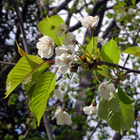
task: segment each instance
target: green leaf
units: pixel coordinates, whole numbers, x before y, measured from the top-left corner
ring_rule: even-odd
[[[30,90],[26,91],[26,93],[28,97],[29,101],[30,101],[34,92],[34,91],[36,84],[35,82],[29,89]]]
[[[43,74],[39,77],[37,82],[35,86],[33,95],[31,99],[30,105],[29,107],[32,113],[34,114],[38,121],[38,126],[39,126],[41,118],[46,108],[47,102],[52,91],[54,90],[56,81],[56,75],[53,73],[47,71],[47,72]]]
[[[106,67],[107,66],[102,65],[100,66],[98,66],[97,72],[106,77],[109,77],[107,73],[108,71]]]
[[[38,24],[38,28],[40,32],[44,35],[46,35],[50,37],[54,40],[54,43],[58,45],[62,45],[62,41],[64,37],[57,37],[55,34],[55,28],[59,26],[58,25],[61,23],[65,23],[64,22],[63,20],[60,16],[56,15],[49,18],[47,15],[47,18],[44,20],[39,22],[41,23]]]
[[[108,101],[103,99],[101,99],[99,104],[98,111],[98,116],[100,119],[107,120],[108,112]]]
[[[43,63],[43,61],[40,57],[31,55],[27,55],[27,56],[22,57],[18,62],[14,68],[12,69],[8,75],[6,82],[6,96],[5,98],[9,96],[9,95],[26,77],[30,72],[37,67],[42,63]]]
[[[117,93],[112,93],[112,97],[108,100],[108,107],[112,110],[116,112],[120,113],[121,111],[119,104],[118,96],[113,95]]]
[[[125,53],[129,54],[140,57],[140,47],[130,47],[128,48],[124,51],[121,53]]]
[[[125,130],[129,130],[133,125],[135,117],[134,119],[134,113],[133,106],[130,104],[126,104],[122,103],[118,96],[118,93],[113,93],[111,98],[108,100],[104,100],[102,99],[99,104],[98,110],[98,114],[99,118],[106,120],[110,127],[114,130],[122,134],[122,136]]]
[[[106,43],[106,45],[101,48],[101,56],[103,60],[103,61],[111,63],[118,64],[120,57],[120,50],[116,42],[116,40],[115,42],[112,38],[110,41]]]
[[[131,1],[133,5],[134,6],[136,2],[136,0],[131,0]]]
[[[133,106],[129,104],[128,106],[128,104],[124,104],[119,100],[118,96],[117,92],[116,95],[115,93],[111,99],[109,99],[108,108],[108,117],[107,122],[111,128],[118,132],[120,132],[123,136],[123,134],[125,130],[129,130],[133,125],[134,121],[134,113]]]
[[[17,42],[16,40],[16,46],[17,44],[19,54],[22,56],[26,56],[27,55],[20,47]]]
[[[26,92],[28,92],[28,91],[33,84],[37,82],[38,77],[47,69],[48,69],[49,65],[49,63],[45,62],[47,63],[45,63],[42,65],[43,64],[39,65],[38,66],[38,70],[37,68],[32,70],[33,71],[29,73],[24,80],[22,84],[23,84],[23,87]]]
[[[130,104],[134,103],[135,100],[131,97],[129,95],[125,94],[121,87],[118,86],[118,92],[119,98],[121,101],[122,102],[125,104]]]
[[[130,105],[126,104],[123,104],[120,100],[120,105],[122,114],[122,118],[124,126],[128,131],[133,125],[135,118],[134,113],[133,106],[129,104]]]
[[[91,40],[89,43],[86,48],[86,55],[88,55],[90,57],[96,57],[94,55],[97,50],[97,41],[95,40],[98,40],[94,38],[93,40],[93,36]],[[87,56],[87,61],[92,61],[88,58]]]

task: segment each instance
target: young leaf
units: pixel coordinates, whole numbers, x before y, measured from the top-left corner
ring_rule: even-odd
[[[98,66],[97,72],[106,77],[109,77],[107,73],[108,71],[106,67],[107,66],[102,65],[100,66]]]
[[[62,45],[62,41],[64,37],[57,37],[55,34],[55,28],[59,26],[58,25],[61,23],[65,23],[64,22],[63,20],[60,16],[56,15],[49,18],[47,15],[47,18],[44,20],[39,22],[41,23],[38,24],[38,28],[40,32],[44,35],[46,35],[52,38],[53,39],[55,44],[58,45]]]
[[[22,82],[31,71],[37,67],[42,63],[43,63],[43,61],[40,57],[31,55],[27,55],[27,56],[22,57],[18,62],[14,68],[12,69],[8,75],[8,77],[6,81],[6,97],[4,98],[8,97],[11,92]]]
[[[123,92],[122,88],[118,86],[118,91],[119,99],[120,99],[122,103],[126,104],[130,104],[134,103],[135,100],[131,97]]]
[[[115,42],[112,38],[110,41],[106,43],[106,45],[101,48],[101,53],[100,53],[103,60],[103,61],[111,63],[118,64],[120,57],[120,50],[116,42],[116,40]]]
[[[56,75],[53,73],[47,71],[47,72],[43,74],[39,77],[34,89],[34,92],[31,99],[30,105],[29,107],[32,113],[34,114],[38,121],[38,126],[39,126],[41,118],[46,108],[47,102],[52,91],[54,90],[56,81]]]
[[[26,56],[27,55],[20,47],[17,42],[16,40],[16,46],[17,44],[19,54],[22,56]]]
[[[94,55],[97,50],[97,43],[95,39],[95,38],[92,37],[91,41],[89,43],[86,48],[86,52],[85,52],[90,58],[90,56],[94,57]],[[87,56],[87,60],[90,61],[90,60]]]
[[[124,51],[121,53],[125,53],[129,54],[140,57],[140,47],[130,47],[128,48]]]
[[[134,6],[136,2],[136,0],[131,0],[131,1],[133,5]]]
[[[48,69],[49,65],[49,63],[45,62],[47,63],[45,63],[42,65],[37,65],[39,66],[35,68],[37,69],[34,69],[27,75],[22,84],[23,84],[23,87],[26,92],[28,92],[28,91],[33,84],[37,82],[38,77],[47,69]]]

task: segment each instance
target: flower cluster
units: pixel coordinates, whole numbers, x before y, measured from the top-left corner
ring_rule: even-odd
[[[59,68],[60,68],[60,73],[62,74],[66,74],[69,70],[73,61],[73,57],[72,56],[75,52],[75,47],[77,43],[76,38],[76,36],[71,32],[66,33],[67,29],[67,25],[63,24],[59,24],[59,25],[55,30],[55,31],[57,37],[62,37],[65,33],[65,38],[63,40],[63,44],[64,45],[55,47],[54,43],[53,39],[48,36],[43,36],[43,37],[39,39],[39,41],[36,45],[38,50],[38,54],[42,57],[40,58],[47,58],[47,59],[53,56],[54,52],[53,48],[56,47],[55,48],[55,52],[57,57],[55,62],[55,66]]]
[[[37,42],[38,53],[41,57],[42,58],[49,58],[53,56],[54,52],[54,47],[55,49],[56,58],[55,62],[55,66],[59,68],[61,74],[66,74],[69,70],[71,68],[71,64],[73,61],[73,55],[75,52],[75,47],[78,42],[76,40],[76,36],[72,33],[67,31],[67,24],[66,26],[63,22],[62,24],[59,24],[55,31],[57,37],[63,37],[65,34],[65,36],[63,39],[63,45],[61,46],[55,46],[54,43],[53,39],[47,36],[42,36],[44,37],[40,38],[38,44]],[[109,83],[109,81],[105,82],[104,82],[99,85],[98,90],[99,93],[101,98],[105,99],[103,100],[108,100],[111,96],[115,91],[115,89],[114,85]],[[57,124],[59,125],[68,124],[66,125],[71,125],[72,123],[72,121],[68,113],[63,109],[59,106],[58,106],[52,119],[55,119],[53,118],[57,117]],[[93,16],[88,16],[84,18],[81,21],[82,26],[89,29],[93,29],[98,26],[99,18],[98,16],[92,17]],[[95,114],[97,114],[97,106],[96,101],[93,101],[90,106],[85,106],[83,109],[84,113],[88,115]],[[59,99],[63,99],[64,97],[62,90],[58,89],[57,85],[56,88],[54,91],[54,96]],[[103,39],[99,37],[97,38],[97,42],[101,43],[101,44],[103,47],[106,43],[107,42]],[[119,23],[118,26],[120,26]]]
[[[110,81],[105,81],[107,82],[103,82],[99,85],[98,90],[99,93],[101,98],[105,99],[103,100],[108,100],[111,96],[112,95],[114,94],[111,94],[115,92],[115,89],[114,84],[111,83],[109,84]],[[98,110],[96,105],[97,105],[95,101],[93,102],[91,102],[93,103],[89,106],[84,107],[83,110],[85,114],[89,115],[93,114],[97,114],[97,110]]]

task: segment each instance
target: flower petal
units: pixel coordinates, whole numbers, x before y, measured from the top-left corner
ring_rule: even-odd
[[[57,117],[57,124],[59,125],[68,124],[66,125],[71,125],[72,123],[71,118],[70,118],[68,113],[64,111]]]
[[[68,52],[68,49],[61,46],[57,46],[59,47],[56,47],[55,51],[57,56],[59,56],[66,52],[67,50]]]
[[[69,65],[65,65],[66,66],[62,66],[60,69],[60,73],[62,74],[66,74],[69,70],[70,69]]]
[[[62,108],[59,106],[57,106],[54,116],[53,115],[52,120],[56,117],[62,112]]]
[[[64,98],[63,91],[59,89],[55,89],[54,92],[54,96],[59,99],[63,99]]]
[[[69,115],[66,111],[63,111],[63,113],[65,117],[65,122],[67,125],[71,125],[72,123],[72,121]]]

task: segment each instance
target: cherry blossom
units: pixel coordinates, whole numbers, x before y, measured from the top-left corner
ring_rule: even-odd
[[[120,22],[118,22],[116,23],[119,28],[124,31],[125,30],[125,26],[121,25]]]
[[[56,117],[62,112],[62,108],[59,106],[57,106],[54,116],[53,115],[52,120]]]
[[[55,62],[55,66],[60,68],[60,73],[62,74],[66,74],[70,68],[71,64],[73,60],[72,56],[68,54],[63,53],[60,57],[59,55],[59,59],[58,57]]]
[[[133,8],[129,8],[128,11],[129,14],[132,15],[135,13],[135,12]]]
[[[70,54],[74,54],[75,50],[75,47],[71,45],[69,45],[65,47],[61,46],[56,47],[55,52],[57,56],[59,56],[63,54],[64,53]]]
[[[84,113],[88,115],[95,114],[97,114],[97,107],[92,104],[89,106],[87,106],[83,108]]]
[[[49,57],[53,56],[54,52],[52,48],[54,46],[54,42],[53,39],[48,36],[44,36],[40,38],[39,41],[36,45],[37,49],[38,49],[38,53],[41,57],[42,58],[51,58]]]
[[[110,83],[112,84],[107,84],[110,82],[108,81],[104,82],[103,82],[99,85],[98,90],[101,97],[102,98],[106,100],[108,100],[111,96],[111,92],[114,93],[115,91],[115,89],[114,84]]]
[[[56,36],[61,37],[64,35],[67,30],[67,25],[64,23],[60,23],[62,24],[59,24],[57,28],[55,30]]]
[[[140,16],[140,11],[138,11],[138,16]]]
[[[59,99],[63,99],[64,95],[63,96],[63,91],[59,89],[55,89],[54,92],[54,96]]]
[[[62,111],[58,117],[57,118],[57,124],[59,125],[68,124],[66,125],[71,125],[72,123],[72,121],[69,115],[66,111]]]
[[[52,121],[55,117],[57,117],[57,123],[58,125],[63,125],[63,124],[71,125],[72,124],[72,121],[69,115],[67,112],[63,110],[60,106],[57,107],[57,109],[56,108],[55,115],[52,117]],[[58,116],[58,117],[57,116]]]
[[[63,40],[63,43],[65,46],[72,45],[75,47],[76,43],[77,45],[76,37],[72,32],[68,32]]]
[[[92,17],[93,16],[88,16],[84,18],[81,20],[81,22],[82,26],[86,28],[92,28],[97,27],[99,21],[99,17],[98,16]]]

